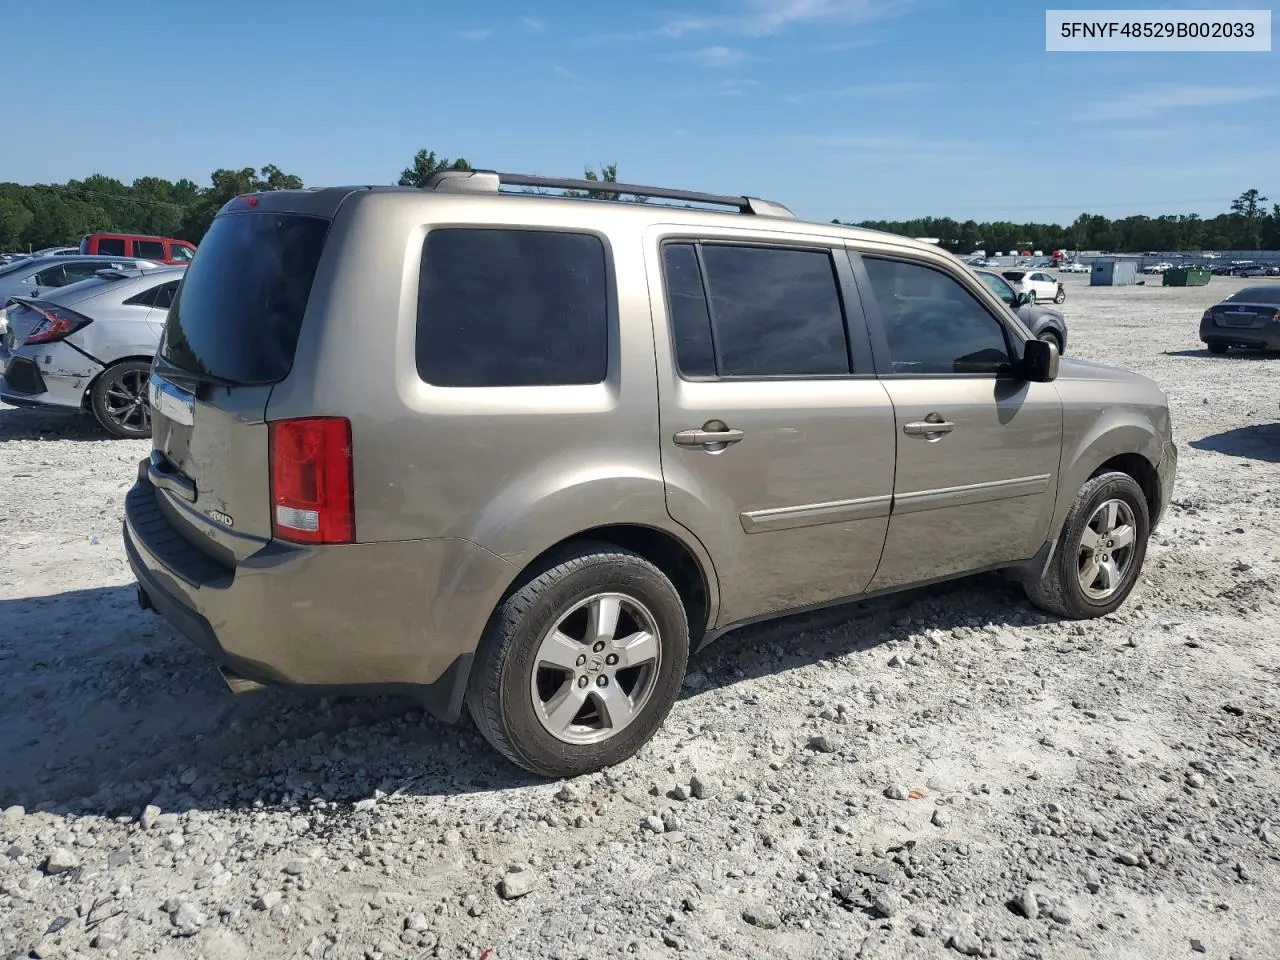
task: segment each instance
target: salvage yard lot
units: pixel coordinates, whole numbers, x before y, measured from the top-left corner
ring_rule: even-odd
[[[1176,492],[1133,598],[1114,616],[1086,623],[1057,622],[1030,609],[1016,588],[992,576],[737,632],[694,659],[683,699],[638,760],[565,786],[526,779],[499,759],[470,726],[443,727],[398,700],[325,700],[271,691],[233,700],[209,662],[136,604],[120,539],[122,499],[149,444],[108,440],[87,421],[0,407],[0,809],[0,861],[0,958],[35,956],[298,957],[546,957],[757,955],[836,958],[976,955],[1010,957],[1275,957],[1280,954],[1280,385],[1280,356],[1209,355],[1195,337],[1202,310],[1246,282],[1217,277],[1205,288],[1089,288],[1087,277],[1066,276],[1070,355],[1128,367],[1153,377],[1168,391],[1181,459]]]

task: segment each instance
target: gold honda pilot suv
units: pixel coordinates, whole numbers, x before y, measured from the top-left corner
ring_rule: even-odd
[[[882,233],[798,220],[782,205],[757,199],[611,183],[608,190],[652,203],[548,195],[547,191],[599,191],[598,182],[451,170],[417,188],[351,187],[257,193],[232,200],[217,215],[175,297],[149,383],[154,446],[127,498],[124,535],[141,602],[211,654],[234,689],[276,684],[342,691],[411,691],[449,721],[466,709],[491,743],[514,763],[544,776],[571,776],[626,760],[656,732],[676,698],[691,652],[748,621],[996,569],[1020,579],[1035,605],[1059,617],[1093,618],[1115,610],[1134,588],[1152,529],[1170,498],[1177,461],[1165,395],[1151,380],[1115,368],[1057,357],[972,273],[938,248]]]

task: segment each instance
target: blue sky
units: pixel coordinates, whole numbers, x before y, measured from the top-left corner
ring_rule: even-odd
[[[100,172],[126,181],[148,174],[206,182],[212,169],[274,163],[311,184],[393,182],[420,146],[485,167],[553,175],[579,175],[584,165],[617,162],[623,180],[776,198],[811,219],[901,218],[926,215],[1062,222],[1081,213],[1222,212],[1231,198],[1251,186],[1280,201],[1280,53],[1045,53],[1044,5],[1017,0],[662,0],[636,4],[501,0],[470,4],[401,0],[133,4],[126,15],[82,0],[62,0],[54,18],[42,3],[6,4],[0,75],[0,180],[51,182]],[[1094,1],[1077,7],[1124,8]]]

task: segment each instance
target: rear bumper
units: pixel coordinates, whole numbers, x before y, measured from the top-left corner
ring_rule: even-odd
[[[1230,345],[1270,350],[1280,350],[1280,323],[1273,321],[1262,327],[1252,328],[1248,327],[1236,328],[1219,326],[1211,322],[1201,321],[1199,339],[1205,343],[1216,342]]]
[[[0,343],[0,399],[14,406],[82,410],[86,389],[93,378],[104,368],[65,343],[55,343],[11,351]]]
[[[174,528],[156,500],[163,495],[147,480],[145,460],[127,497],[123,535],[128,559],[144,601],[228,672],[258,683],[320,689],[327,693],[404,693],[420,698],[435,715],[451,721],[460,715],[472,657],[490,613],[517,571],[510,563],[465,540],[447,539],[307,548],[273,541],[232,568],[198,550]]]

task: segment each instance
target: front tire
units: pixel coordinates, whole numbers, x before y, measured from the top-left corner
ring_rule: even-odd
[[[1143,491],[1132,477],[1119,471],[1110,471],[1093,476],[1081,489],[1066,518],[1056,550],[1044,578],[1025,587],[1030,601],[1046,612],[1073,619],[1086,619],[1104,616],[1118,609],[1130,595],[1144,562],[1150,530],[1149,510]]]
[[[620,763],[637,753],[663,723],[680,689],[689,655],[689,627],[681,597],[665,574],[639,555],[608,543],[579,542],[557,552],[509,592],[493,614],[482,639],[468,685],[467,706],[478,729],[506,759],[535,774],[552,778],[577,776]]]
[[[148,390],[150,362],[129,360],[108,367],[94,382],[90,390],[90,407],[98,423],[114,437],[124,439],[144,439],[151,436],[151,415]]]

